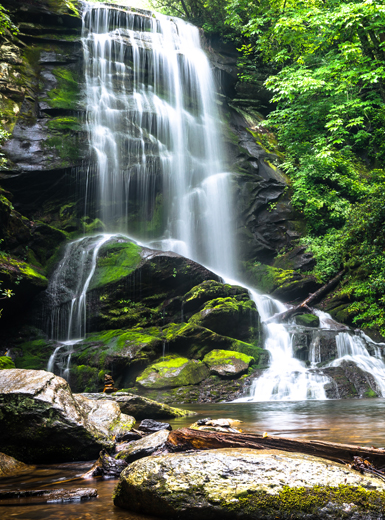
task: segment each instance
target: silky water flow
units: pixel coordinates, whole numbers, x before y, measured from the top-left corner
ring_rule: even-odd
[[[128,239],[130,228],[130,204],[133,199],[139,200],[140,219],[144,224],[134,236],[150,247],[176,252],[203,264],[218,273],[229,283],[241,283],[232,279],[236,271],[235,232],[231,219],[231,175],[225,171],[222,159],[224,155],[220,132],[220,119],[215,101],[215,86],[209,62],[201,47],[198,29],[182,20],[147,11],[134,11],[97,4],[85,3],[83,13],[83,45],[85,73],[86,124],[96,180],[95,201],[100,217],[110,234],[84,237],[70,243],[49,285],[48,293],[51,300],[50,331],[51,338],[61,341],[48,362],[48,371],[57,368],[62,376],[68,377],[72,351],[86,333],[86,306],[87,290],[91,287],[100,248],[112,238]],[[283,304],[248,288],[256,305],[262,322],[264,346],[270,353],[270,366],[253,384],[249,396],[241,400],[248,401],[326,399],[325,385],[330,379],[318,368],[317,340],[313,341],[310,350],[310,366],[293,356],[292,334],[288,326],[264,321],[287,308]],[[378,348],[376,357],[370,356],[366,346],[367,338],[341,331],[337,336],[338,359],[331,363],[335,366],[348,356],[362,368],[372,373],[381,395],[385,396],[385,367]],[[163,231],[158,238],[149,237],[147,232],[149,218],[158,204],[159,191],[166,211]],[[319,312],[322,327],[340,329],[328,315]]]

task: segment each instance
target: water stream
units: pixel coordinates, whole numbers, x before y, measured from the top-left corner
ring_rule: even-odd
[[[220,117],[215,100],[214,82],[208,59],[201,48],[198,29],[181,20],[142,10],[133,11],[101,4],[84,3],[82,32],[85,72],[85,94],[87,109],[87,128],[96,185],[86,193],[96,193],[96,200],[86,200],[86,207],[93,203],[109,234],[81,238],[70,243],[48,289],[53,310],[50,319],[51,337],[61,342],[49,360],[48,369],[59,368],[61,375],[68,376],[71,354],[76,344],[86,333],[86,296],[95,270],[99,249],[117,233],[138,237],[150,247],[174,251],[199,262],[218,273],[228,282],[245,285],[233,279],[237,272],[236,235],[232,222],[231,177],[224,167]],[[295,358],[293,346],[293,326],[266,321],[275,314],[286,310],[286,306],[249,288],[250,294],[257,306],[262,323],[264,346],[270,353],[270,367],[253,384],[250,395],[242,400],[263,401],[326,400],[325,386],[331,379],[316,366],[321,362],[319,342],[315,333],[307,360]],[[385,366],[378,348],[373,357],[368,353],[366,338],[350,332],[341,332],[341,326],[324,313],[317,311],[321,328],[336,331],[337,357],[329,366],[337,366],[349,358],[374,377],[380,395],[385,396]],[[132,216],[132,200],[139,201],[135,223]]]

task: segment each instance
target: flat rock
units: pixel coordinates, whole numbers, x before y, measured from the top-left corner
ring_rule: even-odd
[[[64,379],[46,371],[14,369],[0,371],[0,414],[2,426],[0,430],[0,443],[4,452],[29,463],[43,463],[78,460],[89,460],[97,457],[102,448],[112,449],[114,445],[114,435],[127,431],[132,427],[134,419],[121,413],[119,406],[112,402],[99,403],[72,395],[69,385]]]
[[[186,520],[211,519],[248,519],[252,520],[295,519],[331,519],[341,518],[373,520],[384,518],[382,505],[385,498],[385,484],[381,480],[362,475],[343,465],[307,455],[283,452],[276,450],[222,449],[189,453],[161,455],[140,460],[129,465],[122,474],[115,492],[114,505],[139,513],[172,519],[181,517]]]
[[[147,436],[140,440],[131,442],[126,450],[122,450],[116,455],[116,459],[124,460],[128,463],[132,462],[144,457],[147,457],[159,449],[168,439],[169,431],[164,429],[157,432]]]
[[[137,420],[141,420],[150,417],[154,419],[182,417],[196,415],[196,412],[194,412],[177,408],[137,395],[127,392],[117,392],[116,394],[110,395],[95,393],[89,393],[79,394],[89,398],[87,399],[108,400],[115,401],[119,406],[122,413],[134,416]]]
[[[0,499],[16,499],[30,497],[40,497],[44,502],[51,503],[59,503],[75,501],[80,501],[98,497],[97,489],[91,488],[75,488],[77,489],[30,490],[0,491]]]
[[[6,477],[15,476],[32,470],[35,467],[23,463],[3,453],[0,453],[0,477]]]

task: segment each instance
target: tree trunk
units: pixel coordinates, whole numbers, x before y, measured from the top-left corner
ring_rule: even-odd
[[[177,446],[189,446],[193,448],[202,450],[228,448],[275,449],[290,452],[302,453],[323,458],[342,463],[352,463],[356,455],[366,460],[370,461],[377,469],[381,470],[385,469],[385,449],[380,449],[343,444],[334,443],[323,441],[310,441],[272,436],[264,436],[259,434],[225,433],[196,430],[185,428],[170,432],[168,439],[168,443]]]
[[[311,312],[311,310],[308,306],[312,303],[316,301],[322,296],[326,293],[330,291],[339,281],[342,277],[345,271],[344,270],[339,273],[331,280],[326,284],[312,294],[300,304],[291,308],[284,312],[273,316],[265,321],[264,323],[268,323],[277,319],[283,321],[287,320],[289,317],[298,311],[306,310]]]

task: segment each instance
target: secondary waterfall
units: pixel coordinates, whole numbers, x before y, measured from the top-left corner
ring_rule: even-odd
[[[70,243],[52,279],[48,290],[53,310],[50,320],[51,338],[61,341],[48,362],[49,371],[59,366],[61,376],[68,375],[73,347],[87,333],[86,298],[95,270],[99,249],[117,233],[138,238],[150,247],[174,251],[199,262],[219,273],[230,283],[241,283],[231,279],[237,271],[235,228],[232,222],[231,176],[224,168],[220,117],[215,100],[215,87],[209,62],[201,47],[198,29],[182,20],[147,11],[133,10],[93,3],[84,3],[82,44],[84,45],[86,124],[92,159],[87,180],[86,204],[102,222],[109,234],[81,238]],[[295,358],[293,350],[293,335],[288,326],[264,321],[287,308],[281,303],[250,289],[250,293],[256,304],[261,318],[265,348],[271,353],[270,367],[254,383],[249,397],[242,399],[256,401],[326,399],[325,385],[330,379],[315,367],[321,361],[315,338],[307,362]],[[385,366],[380,356],[370,357],[363,340],[341,332],[337,336],[338,358],[329,366],[336,366],[349,356],[364,370],[371,372],[375,378],[380,392],[385,396]],[[323,328],[333,327],[328,317],[318,312]]]

